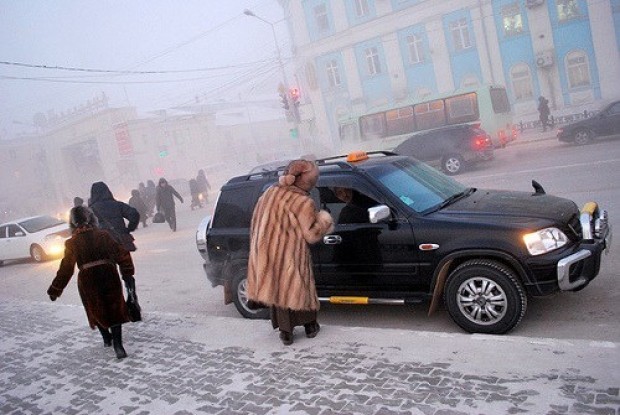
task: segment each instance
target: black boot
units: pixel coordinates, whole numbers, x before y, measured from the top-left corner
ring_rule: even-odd
[[[122,341],[122,325],[111,326],[111,332],[113,345],[117,358],[120,359],[127,357],[127,354],[123,346]]]
[[[109,330],[103,328],[99,326],[97,326],[102,336],[104,344],[104,347],[108,347],[112,346],[112,336]]]

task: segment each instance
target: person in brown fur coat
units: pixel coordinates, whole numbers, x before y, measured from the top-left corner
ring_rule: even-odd
[[[320,329],[317,319],[319,304],[315,284],[309,245],[320,241],[323,236],[333,230],[333,219],[327,211],[317,211],[315,204],[309,194],[310,190],[315,187],[319,174],[318,168],[314,162],[303,160],[293,160],[286,168],[278,183],[270,187],[259,199],[253,213],[251,228],[249,261],[248,266],[248,297],[250,301],[270,308],[273,329],[280,328],[280,338],[285,345],[292,345],[294,327],[303,325],[307,337],[314,338]]]
[[[98,328],[103,338],[105,347],[113,346],[118,359],[127,357],[122,342],[121,324],[129,322],[129,313],[123,294],[122,286],[117,269],[118,264],[126,286],[135,289],[134,266],[130,253],[111,237],[109,233],[96,227],[97,218],[89,208],[82,206],[71,208],[70,217],[70,225],[74,233],[65,243],[65,252],[56,275],[47,292],[53,302],[60,296],[72,277],[76,263],[78,267],[78,289],[91,329]]]

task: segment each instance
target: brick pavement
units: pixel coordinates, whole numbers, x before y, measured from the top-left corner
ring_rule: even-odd
[[[83,308],[61,304],[57,303],[5,301],[0,305],[0,413],[8,415],[37,414],[312,414],[413,414],[436,415],[478,414],[620,414],[618,344],[577,341],[559,341],[502,336],[485,336],[334,327],[324,327],[316,339],[307,339],[298,333],[293,346],[283,347],[267,322],[220,317],[192,316],[145,312],[145,322],[124,325],[124,339],[129,358],[119,361],[111,348],[104,348],[98,333],[88,329]]]

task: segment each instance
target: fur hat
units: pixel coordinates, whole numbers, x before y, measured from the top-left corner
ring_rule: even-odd
[[[98,220],[91,209],[87,207],[83,206],[78,206],[71,209],[70,214],[70,229],[74,230],[80,227],[85,226],[95,227],[98,226]]]
[[[305,191],[309,192],[315,186],[319,176],[319,170],[315,163],[307,160],[294,160],[289,163],[283,174],[279,179],[279,184],[282,186],[289,186],[293,185]]]

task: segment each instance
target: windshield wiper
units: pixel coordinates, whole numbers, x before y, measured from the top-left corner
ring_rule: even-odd
[[[440,210],[456,202],[457,201],[469,196],[470,195],[477,189],[473,188],[467,188],[467,189],[461,192],[455,194],[449,197],[442,202],[434,208],[431,212],[439,211]]]

